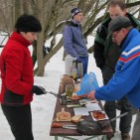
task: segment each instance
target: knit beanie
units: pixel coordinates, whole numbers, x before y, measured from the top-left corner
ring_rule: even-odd
[[[73,8],[71,11],[71,16],[73,17],[79,13],[82,13],[81,9],[77,8]]]

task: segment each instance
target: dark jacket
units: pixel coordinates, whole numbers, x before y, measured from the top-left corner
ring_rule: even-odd
[[[88,56],[87,45],[86,47],[86,42],[81,29],[81,25],[76,22],[76,21],[73,20],[71,21],[64,27],[63,34],[63,41],[65,52],[73,57],[77,58],[78,57],[86,57]]]
[[[10,38],[4,48],[1,54],[0,61],[0,67],[1,73],[2,85],[0,97],[0,102],[3,104],[11,106],[21,106],[30,103],[32,100],[33,95],[31,92],[32,87],[33,83],[33,66],[32,61],[29,50],[28,51],[28,46],[31,45],[26,39],[19,34],[15,32],[13,32]]]
[[[115,73],[106,86],[102,86],[102,87],[97,89],[95,93],[95,98],[99,100],[103,100],[110,101],[118,100],[125,96],[127,96],[129,102],[135,107],[139,109],[140,107],[140,34],[136,29],[132,29],[128,34],[122,44],[121,48],[121,52],[122,52],[117,62],[116,67],[115,66],[116,71]]]
[[[120,55],[120,47],[114,43],[113,44],[111,34],[109,37],[108,34],[108,26],[111,20],[112,19],[108,16],[109,17],[105,19],[98,28],[97,31],[95,39],[93,48],[94,50],[94,55],[97,66],[102,70],[103,76],[104,84],[106,84],[110,78],[111,78],[115,71],[115,66],[118,59]],[[139,30],[140,30],[140,24],[138,20],[134,17],[131,14],[127,13],[127,17],[129,18],[132,23],[133,26]]]

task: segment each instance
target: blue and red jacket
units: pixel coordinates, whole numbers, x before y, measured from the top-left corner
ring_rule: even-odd
[[[116,100],[120,100],[122,97],[127,96],[128,99],[131,104],[137,108],[140,108],[140,34],[137,29],[132,29],[127,36],[124,41],[121,48],[121,55],[116,65],[116,69],[115,67],[116,72],[115,73],[106,86],[104,86],[96,90],[95,94],[95,98],[101,100],[112,101]]]
[[[32,61],[28,47],[28,46],[32,44],[19,34],[15,32],[13,32],[10,38],[6,44],[1,54],[0,59],[0,66],[2,83],[1,87],[0,100],[1,103],[6,105],[13,106],[21,106],[29,103],[32,101],[33,95],[31,92],[33,83],[33,66]]]

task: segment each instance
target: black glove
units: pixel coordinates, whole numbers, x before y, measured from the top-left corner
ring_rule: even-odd
[[[44,88],[40,86],[33,85],[32,89],[32,93],[36,93],[34,94],[39,95],[46,94],[46,92]]]

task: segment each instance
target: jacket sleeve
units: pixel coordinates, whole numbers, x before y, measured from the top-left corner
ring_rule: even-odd
[[[97,67],[99,67],[101,70],[104,64],[105,59],[103,53],[104,55],[104,47],[100,44],[98,42],[94,42],[93,51],[94,49],[94,56]]]
[[[112,101],[121,99],[124,95],[131,93],[132,90],[137,83],[140,78],[140,68],[139,63],[140,65],[140,61],[139,57],[137,57],[129,62],[125,63],[120,70],[117,71],[110,80],[107,85],[97,89],[95,93],[95,98],[101,100]]]
[[[69,54],[73,57],[78,57],[78,55],[74,48],[73,43],[73,35],[71,27],[66,25],[64,28],[63,33],[63,42],[64,48],[67,54]]]
[[[104,47],[106,35],[107,35],[105,30],[102,25],[100,25],[97,30],[94,42],[93,48],[94,52],[94,56],[96,63],[97,67],[98,66],[101,70],[104,64],[105,59],[104,56]]]
[[[27,66],[31,68],[29,69],[28,70],[28,75],[25,76],[30,78],[30,83],[23,79],[24,78],[21,76],[25,74],[24,69],[24,63],[28,63],[26,62],[25,61],[25,56],[23,50],[21,49],[14,48],[16,46],[12,46],[13,48],[13,49],[9,49],[9,50],[7,54],[6,61],[6,87],[13,92],[17,94],[26,95],[30,93],[31,93],[32,85],[33,78],[31,74],[33,70],[32,66]]]

